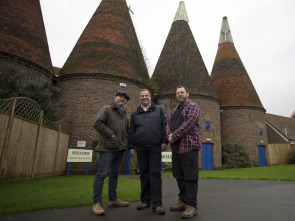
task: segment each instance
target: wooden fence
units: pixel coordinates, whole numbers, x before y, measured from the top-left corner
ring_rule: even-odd
[[[0,100],[0,181],[27,179],[37,177],[50,176],[63,174],[65,171],[67,154],[69,139],[67,122],[63,121],[51,122],[46,119],[43,115],[43,111],[36,102],[28,98],[12,98],[10,99]]]
[[[286,164],[290,163],[290,159],[289,158],[291,149],[290,144],[268,144],[267,153],[268,153],[267,160],[268,161],[267,164],[270,165],[282,164]]]

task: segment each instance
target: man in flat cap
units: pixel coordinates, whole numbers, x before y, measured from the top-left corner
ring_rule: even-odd
[[[118,91],[115,95],[114,102],[110,105],[105,106],[100,109],[95,118],[93,126],[100,135],[100,139],[97,146],[97,150],[99,153],[98,167],[93,186],[93,213],[97,215],[104,215],[105,213],[102,203],[102,193],[104,181],[107,176],[109,176],[108,187],[108,194],[109,200],[108,207],[125,207],[129,206],[129,202],[124,202],[119,199],[117,195],[117,190],[118,178],[125,151],[128,144],[128,121],[124,107],[129,99],[129,97],[127,93],[123,91]]]

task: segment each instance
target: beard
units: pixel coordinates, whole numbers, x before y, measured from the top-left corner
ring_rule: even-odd
[[[188,99],[188,97],[179,97],[178,99],[179,103],[184,104]]]

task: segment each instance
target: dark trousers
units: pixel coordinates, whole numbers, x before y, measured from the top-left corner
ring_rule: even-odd
[[[179,192],[178,196],[180,200],[189,205],[193,206],[197,208],[197,203],[198,183],[198,177],[199,173],[198,164],[198,151],[196,150],[187,153],[181,154],[178,153],[179,149],[179,146],[172,146],[172,171],[174,178],[176,178],[178,184]]]
[[[162,191],[161,168],[161,146],[159,145],[157,146],[141,147],[137,146],[136,148],[138,163],[139,170],[140,174],[141,188],[141,199],[142,203],[151,204],[152,202],[153,208],[158,206],[162,206]]]
[[[117,192],[118,178],[120,171],[124,155],[124,151],[108,151],[104,152],[100,152],[99,157],[97,172],[94,180],[93,187],[93,204],[100,203],[102,203],[102,196],[104,181],[107,176],[109,176],[108,185],[108,191],[109,201],[113,201],[117,199],[118,199]]]

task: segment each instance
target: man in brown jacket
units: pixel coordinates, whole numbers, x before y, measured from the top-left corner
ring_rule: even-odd
[[[93,213],[97,215],[104,215],[105,213],[102,203],[102,193],[104,181],[107,176],[109,176],[108,187],[108,194],[109,200],[108,207],[125,207],[129,206],[129,202],[124,202],[118,199],[117,192],[118,177],[126,148],[128,144],[128,120],[124,108],[129,98],[128,94],[123,91],[118,91],[112,104],[104,107],[100,109],[95,118],[93,126],[100,135],[100,139],[97,148],[99,155],[98,167],[93,186]]]

